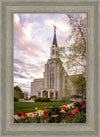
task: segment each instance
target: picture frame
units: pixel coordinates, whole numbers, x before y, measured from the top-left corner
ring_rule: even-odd
[[[99,14],[99,8],[100,4],[99,1],[86,0],[86,1],[80,0],[82,1],[76,0],[71,1],[69,0],[46,0],[48,1],[42,0],[37,0],[39,1],[33,0],[20,0],[22,1],[16,0],[1,0],[1,6],[0,4],[1,12],[1,18],[0,22],[1,28],[1,35],[0,39],[1,43],[0,49],[1,61],[0,66],[1,80],[0,84],[1,90],[0,101],[1,111],[0,116],[1,120],[0,127],[0,135],[3,136],[13,136],[13,135],[17,137],[18,135],[23,136],[36,136],[40,137],[45,136],[49,136],[53,137],[60,136],[62,137],[67,136],[90,136],[99,137],[100,134],[99,129],[99,123],[100,125],[99,117],[100,113],[99,108],[99,95],[100,97],[99,88],[99,54],[99,33],[98,35],[99,22],[98,18]],[[86,123],[76,123],[78,124],[70,123],[62,123],[58,124],[54,123],[50,124],[44,123],[46,124],[40,124],[30,123],[24,124],[18,123],[18,124],[13,122],[13,111],[14,107],[13,94],[13,14],[16,13],[87,13],[87,20],[88,18],[87,25],[87,79],[87,112],[86,116],[87,118]]]

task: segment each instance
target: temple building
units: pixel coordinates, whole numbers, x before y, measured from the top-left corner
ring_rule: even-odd
[[[46,65],[45,63],[44,78],[36,79],[35,78],[33,82],[31,82],[31,96],[36,95],[38,97],[46,97],[50,98],[54,100],[59,100],[63,97],[64,97],[66,93],[65,92],[65,88],[69,80],[70,80],[68,75],[66,71],[65,71],[63,67],[61,67],[59,66],[63,63],[62,62],[61,60],[60,63],[56,63],[56,52],[59,48],[57,43],[56,34],[56,26],[54,26],[54,36],[53,40],[52,45],[50,48],[50,59],[48,59]]]

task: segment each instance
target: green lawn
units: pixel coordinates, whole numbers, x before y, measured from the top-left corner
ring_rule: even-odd
[[[14,114],[21,113],[33,112],[37,110],[35,109],[37,106],[38,110],[42,109],[43,110],[47,109],[48,107],[52,105],[59,106],[65,105],[71,103],[69,102],[14,102]],[[44,106],[44,104],[47,104],[47,106]]]

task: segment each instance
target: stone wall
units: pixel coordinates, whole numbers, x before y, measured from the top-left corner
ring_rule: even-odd
[[[31,83],[31,96],[35,95],[38,96],[38,91],[39,93],[42,89],[43,91],[44,85],[44,79],[42,78],[40,79],[36,79],[32,82]]]

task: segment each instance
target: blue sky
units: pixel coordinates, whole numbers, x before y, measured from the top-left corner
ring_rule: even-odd
[[[71,27],[68,21],[69,21],[67,15],[65,14],[14,14],[13,18],[14,20],[14,85],[19,85],[21,89],[25,92],[29,92],[27,93],[30,94],[30,89],[31,83],[34,79],[38,78],[42,78],[43,76],[44,69],[44,65],[49,58],[50,56],[50,48],[52,44],[53,39],[54,31],[53,25],[56,25],[57,29],[56,34],[57,32],[57,42],[59,47],[62,46],[68,47],[67,46],[70,44],[66,42],[68,37],[71,33]]]

